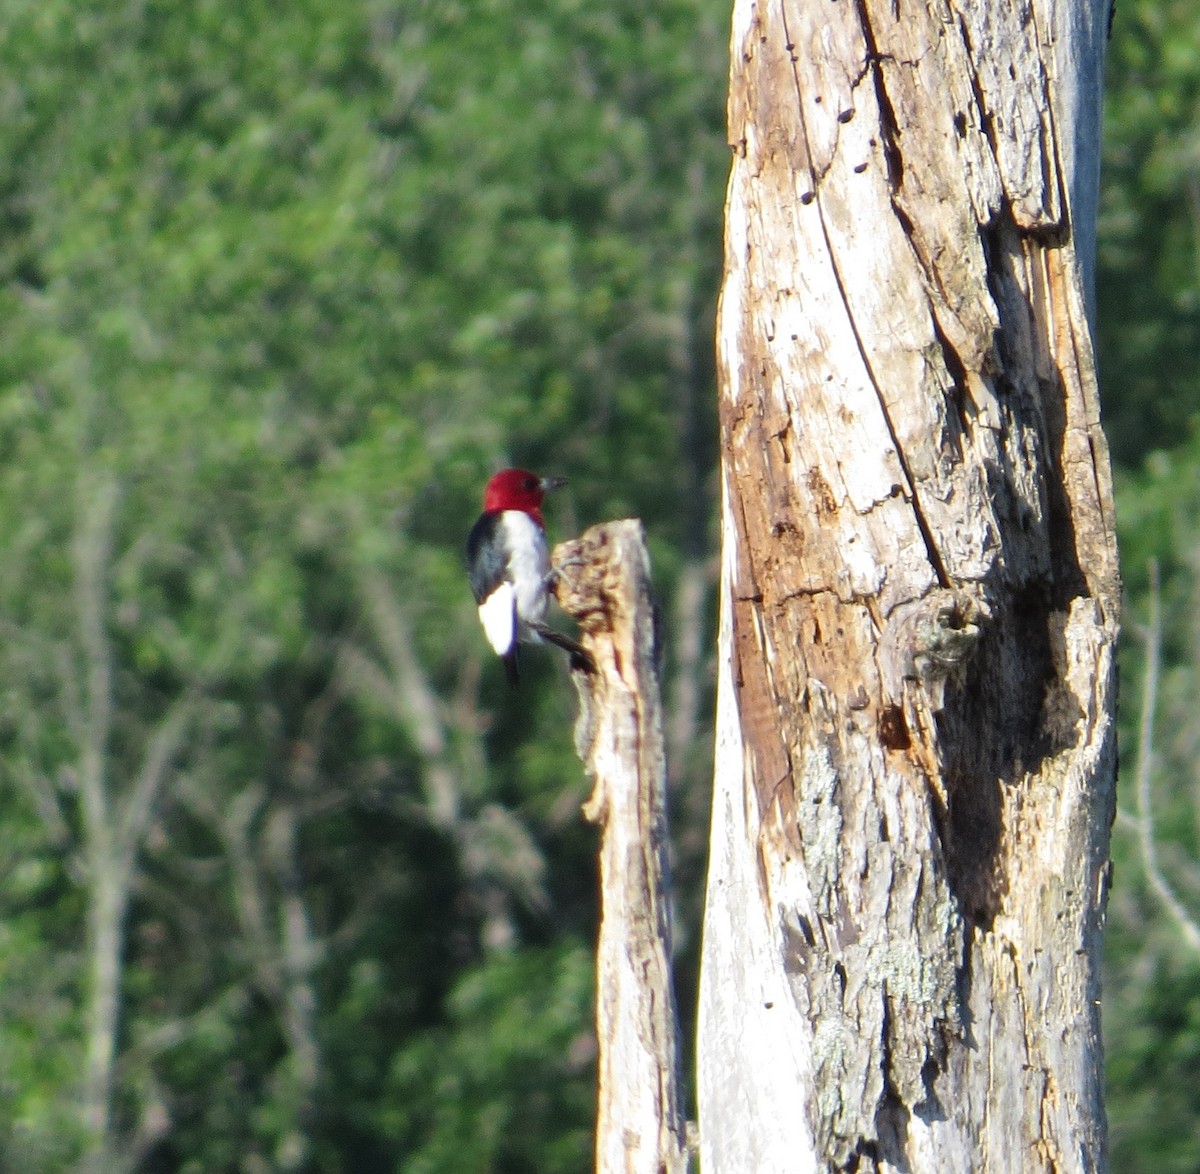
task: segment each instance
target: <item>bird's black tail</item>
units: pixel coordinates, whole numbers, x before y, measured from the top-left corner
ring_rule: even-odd
[[[519,671],[517,646],[515,642],[509,652],[502,657],[506,676],[510,686],[516,688],[519,684]]]
[[[544,624],[536,623],[531,625],[538,634],[545,640],[557,646],[570,654],[570,666],[573,671],[580,671],[591,674],[596,671],[595,663],[590,653],[574,640]]]

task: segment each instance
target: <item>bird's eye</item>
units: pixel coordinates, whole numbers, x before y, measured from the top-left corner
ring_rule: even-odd
[[[531,477],[524,479],[523,488],[528,491],[534,491],[538,486],[538,482],[536,478]]]

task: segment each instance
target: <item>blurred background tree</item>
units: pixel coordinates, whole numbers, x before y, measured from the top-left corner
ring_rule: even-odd
[[[554,537],[627,513],[646,519],[665,608],[683,1009],[690,1014],[707,811],[715,529],[712,316],[719,277],[728,11],[688,0],[611,4],[355,0],[336,5],[17,0],[0,30],[0,779],[5,884],[0,895],[0,1167],[24,1171],[579,1171],[590,1164],[593,1072],[590,953],[595,928],[593,839],[577,814],[587,789],[570,745],[571,693],[551,657],[531,657],[521,693],[509,693],[476,628],[460,550],[488,473],[509,461],[572,477],[548,519]],[[1119,464],[1131,615],[1145,618],[1148,558],[1163,566],[1164,663],[1156,792],[1163,866],[1200,913],[1195,762],[1200,443],[1196,440],[1200,194],[1200,18],[1189,3],[1122,3],[1115,21],[1098,306],[1108,419]],[[1200,964],[1141,877],[1135,836],[1118,834],[1108,993],[1114,1169],[1195,1170],[1200,1164]],[[1142,644],[1127,647],[1125,746],[1133,750]]]
[[[1120,812],[1114,837],[1115,879],[1110,905],[1104,1016],[1107,1039],[1112,1170],[1127,1172],[1188,1172],[1200,1169],[1200,949],[1147,876],[1137,801],[1138,751],[1153,750],[1145,761],[1158,867],[1184,918],[1200,919],[1200,723],[1196,701],[1200,695],[1200,466],[1200,192],[1200,11],[1183,0],[1136,2],[1117,5],[1110,55],[1098,270],[1098,339],[1107,432],[1117,466],[1118,516],[1127,599],[1122,674]],[[1153,640],[1161,645],[1155,736],[1151,747],[1140,735],[1147,655]],[[1152,633],[1151,566],[1161,567],[1161,618]]]
[[[606,6],[354,2],[336,6],[51,0],[12,8],[0,37],[0,674],[0,757],[9,881],[0,897],[0,1166],[36,1170],[580,1170],[588,1164],[593,1103],[590,949],[595,927],[592,839],[577,815],[587,789],[570,743],[570,687],[549,657],[531,658],[523,691],[510,696],[478,633],[460,554],[486,476],[509,461],[571,475],[572,489],[549,520],[558,537],[591,520],[636,513],[648,521],[670,620],[705,631],[711,606],[711,322],[719,256],[725,14],[683,2]],[[682,907],[694,907],[704,843],[707,640],[672,642]]]

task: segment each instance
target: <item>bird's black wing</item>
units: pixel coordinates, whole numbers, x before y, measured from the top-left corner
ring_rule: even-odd
[[[508,577],[503,545],[494,541],[497,529],[501,524],[501,513],[485,513],[476,521],[468,536],[466,550],[468,578],[476,603],[481,606]],[[516,634],[516,620],[513,616],[513,639],[510,649],[501,655],[507,680],[514,688],[519,682],[519,673]]]
[[[466,550],[468,577],[477,604],[482,603],[506,577],[506,563],[500,546],[493,540],[501,522],[501,513],[484,513],[474,524],[468,536]]]

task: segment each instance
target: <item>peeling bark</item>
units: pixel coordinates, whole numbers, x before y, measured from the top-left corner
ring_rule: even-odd
[[[1101,432],[1080,254],[1090,259],[1098,85],[1105,29],[1103,6],[830,0],[737,1],[734,13],[726,270],[719,321],[723,463],[723,570],[716,779],[700,1005],[699,1072],[702,1165],[706,1171],[1100,1169],[1105,1145],[1098,999],[1101,934],[1114,789],[1114,655],[1119,593],[1107,451]]]
[[[600,826],[601,923],[597,953],[598,1118],[595,1167],[598,1174],[684,1174],[688,1161],[679,1079],[678,1027],[672,977],[665,758],[657,658],[657,634],[648,555],[640,522],[624,521],[593,527],[578,539],[555,547],[553,563],[565,570],[556,587],[560,604],[581,626],[583,644],[595,661],[595,672],[574,671],[581,709],[576,731],[577,750],[595,784],[584,815]]]

